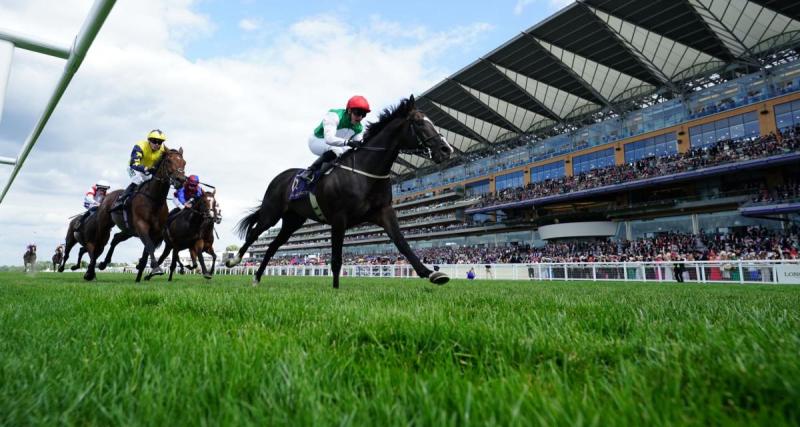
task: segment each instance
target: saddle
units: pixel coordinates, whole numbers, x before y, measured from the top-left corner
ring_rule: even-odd
[[[319,170],[315,170],[313,179],[310,183],[300,177],[303,170],[298,171],[294,176],[291,182],[290,187],[289,200],[292,201],[298,200],[308,196],[309,194],[313,192],[317,184],[322,177],[331,173],[333,168],[328,169],[323,175],[319,172],[325,168],[321,167]],[[333,165],[338,164],[334,160]]]

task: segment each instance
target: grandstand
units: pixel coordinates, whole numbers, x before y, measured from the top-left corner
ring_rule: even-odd
[[[394,201],[406,237],[427,262],[532,262],[543,258],[567,260],[630,257],[654,261],[666,253],[685,258],[714,259],[727,249],[738,257],[776,258],[797,256],[797,233],[793,224],[800,211],[800,68],[800,2],[772,0],[585,0],[572,4],[525,31],[418,96],[418,104],[457,151],[451,160],[438,166],[421,157],[403,153],[393,168]],[[403,260],[383,232],[375,226],[365,225],[348,231],[344,248],[348,261],[393,263]],[[280,251],[274,263],[321,263],[329,251],[329,229],[326,225],[306,224]],[[253,247],[251,263],[259,260],[278,230],[269,230]],[[659,250],[638,251],[642,248],[662,240]]]

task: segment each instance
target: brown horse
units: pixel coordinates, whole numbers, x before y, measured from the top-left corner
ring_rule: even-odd
[[[410,151],[424,155],[439,164],[451,156],[453,149],[436,129],[431,120],[415,107],[415,99],[411,96],[392,109],[384,110],[378,122],[370,124],[365,132],[363,145],[340,156],[335,169],[317,184],[313,192],[319,208],[313,208],[309,197],[291,201],[289,197],[292,184],[299,170],[292,169],[282,172],[269,184],[260,205],[238,223],[237,230],[245,240],[236,257],[225,262],[228,267],[237,265],[258,236],[281,220],[282,226],[279,233],[270,244],[253,279],[254,286],[259,282],[270,259],[276,252],[309,218],[330,224],[331,232],[333,287],[338,289],[342,258],[342,248],[346,229],[367,222],[381,226],[399,250],[408,260],[420,277],[429,279],[434,284],[444,284],[450,279],[445,273],[431,270],[421,262],[402,235],[396,213],[392,207],[391,168],[401,151]]]
[[[116,245],[134,236],[138,236],[145,246],[137,267],[138,273],[136,279],[139,283],[149,255],[154,274],[164,274],[157,262],[154,252],[162,240],[162,231],[165,224],[168,212],[166,200],[170,187],[179,187],[185,181],[183,152],[182,148],[178,150],[171,149],[165,152],[162,158],[156,166],[152,178],[139,186],[126,204],[130,206],[130,229],[124,218],[126,207],[112,212],[111,208],[118,197],[123,193],[119,189],[107,195],[96,212],[97,229],[93,236],[87,236],[86,248],[90,258],[90,263],[84,276],[84,280],[93,280],[96,274],[95,269],[96,263],[106,244],[110,235],[111,228],[116,224],[122,231],[115,234],[105,260],[97,267],[102,271],[110,262]]]
[[[207,191],[201,196],[197,198],[191,206],[176,214],[175,218],[169,222],[164,232],[165,248],[158,261],[160,265],[171,251],[172,257],[168,281],[171,281],[176,267],[179,262],[179,251],[189,249],[193,264],[190,269],[195,269],[199,260],[203,275],[207,279],[212,279],[215,267],[216,255],[213,249],[214,235],[214,226],[221,222],[221,215],[215,197],[216,191]],[[203,251],[212,256],[211,268],[207,270],[203,256]],[[149,275],[144,280],[149,280]]]
[[[36,245],[31,245],[33,246],[29,246],[23,256],[24,268],[24,272],[35,272],[36,257]]]

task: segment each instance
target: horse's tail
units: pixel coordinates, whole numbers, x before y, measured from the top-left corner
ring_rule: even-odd
[[[235,231],[240,237],[240,238],[245,239],[248,232],[258,221],[260,214],[261,205],[251,209],[249,214],[239,221],[236,226]]]

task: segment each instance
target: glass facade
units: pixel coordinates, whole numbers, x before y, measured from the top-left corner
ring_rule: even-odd
[[[513,173],[497,176],[495,184],[496,193],[506,189],[510,188],[523,187],[523,171],[519,171]]]
[[[624,145],[625,153],[625,163],[631,163],[643,158],[654,156],[659,157],[663,157],[677,153],[677,139],[675,133],[669,133]]]
[[[736,139],[744,137],[758,137],[760,134],[757,111],[750,112],[719,120],[701,125],[690,127],[689,131],[691,144],[692,148],[709,146],[719,141],[729,139]]]
[[[775,106],[776,127],[780,130],[793,127],[800,125],[800,100],[782,104]]]
[[[608,149],[573,157],[573,175],[577,175],[597,168],[602,168],[615,165],[615,159],[614,148],[610,148]]]
[[[531,179],[532,183],[540,182],[551,179],[557,179],[565,176],[565,167],[563,161],[556,162],[534,167],[530,169]]]
[[[467,184],[465,187],[465,195],[468,199],[470,197],[484,194],[489,193],[490,189],[489,180],[483,180],[473,183]]]

